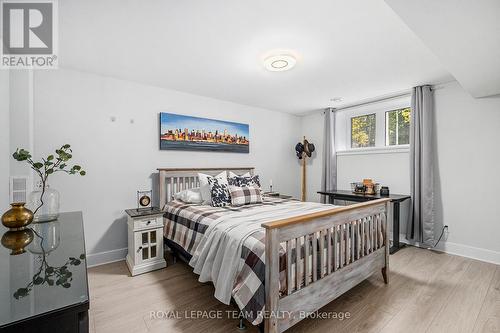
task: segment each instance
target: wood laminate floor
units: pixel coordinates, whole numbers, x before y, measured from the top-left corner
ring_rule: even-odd
[[[390,257],[391,272],[389,285],[384,285],[381,274],[377,273],[319,311],[323,312],[350,313],[350,319],[305,319],[287,332],[443,332],[447,333],[462,332],[500,332],[500,266],[470,259],[411,247],[407,247]],[[89,282],[91,299],[90,320],[90,331],[99,333],[112,332],[211,332],[241,332],[236,327],[238,319],[219,319],[159,319],[151,316],[152,310],[157,316],[159,311],[191,316],[191,311],[220,311],[225,314],[237,308],[219,303],[213,296],[214,288],[209,284],[198,283],[196,276],[186,264],[178,263],[161,270],[130,278],[126,265],[123,261],[89,269]],[[256,328],[248,324],[247,332],[259,332]]]

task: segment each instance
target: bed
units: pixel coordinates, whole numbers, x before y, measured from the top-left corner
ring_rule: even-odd
[[[253,175],[254,168],[200,169],[159,169],[160,206],[165,210],[165,222],[164,237],[167,244],[189,261],[202,282],[212,281],[216,288],[215,297],[226,303],[229,296],[234,300],[246,318],[255,325],[262,324],[265,332],[283,332],[375,273],[380,271],[384,280],[388,284],[389,256],[387,221],[391,219],[390,200],[384,199],[342,207],[282,199],[267,198],[263,203],[238,207],[214,207],[195,204],[187,204],[173,199],[173,194],[181,190],[199,186],[198,172],[215,176],[224,170],[240,174],[248,172]],[[241,236],[241,243],[224,243],[215,247],[207,243],[215,238],[219,245],[219,239],[237,239]],[[233,281],[232,285],[226,281]]]

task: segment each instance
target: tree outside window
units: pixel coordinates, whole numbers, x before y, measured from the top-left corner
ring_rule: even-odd
[[[401,109],[389,111],[386,112],[386,146],[401,145],[409,144],[410,121],[411,113],[411,108],[405,108]]]
[[[351,148],[375,147],[376,129],[376,114],[369,114],[351,118]]]

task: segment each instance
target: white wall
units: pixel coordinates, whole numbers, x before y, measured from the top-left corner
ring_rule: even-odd
[[[437,157],[436,174],[436,219],[441,220],[450,227],[447,249],[453,252],[460,251],[462,245],[469,247],[467,251],[473,256],[482,256],[484,259],[500,263],[500,207],[496,189],[500,188],[499,166],[500,162],[499,148],[500,138],[500,96],[477,99],[472,98],[456,81],[435,91],[436,121],[436,152]]]
[[[350,183],[354,181],[361,181],[365,178],[370,178],[384,186],[388,186],[392,194],[410,194],[409,171],[409,154],[407,150],[389,152],[385,151],[366,153],[341,154],[337,157],[338,169],[338,189],[345,190],[350,190]],[[409,218],[410,200],[407,200],[400,205],[400,233],[406,233],[406,222]],[[392,233],[392,225],[390,225],[390,230]]]
[[[445,242],[438,247],[448,252],[494,262],[500,263],[500,242],[497,237],[500,233],[500,207],[494,190],[500,187],[500,179],[497,175],[500,162],[500,156],[497,152],[500,139],[500,96],[480,99],[473,99],[456,81],[438,87],[435,92],[436,128],[436,182],[435,186],[436,232],[440,231],[443,225],[449,225],[449,233]],[[392,193],[409,193],[409,176],[408,153],[404,152],[386,153],[344,154],[338,155],[338,189],[349,189],[349,182],[365,177],[370,177],[383,184],[389,185]],[[303,132],[307,135],[321,138],[323,134],[323,117],[321,112],[303,117]],[[321,186],[321,155],[308,170],[308,193],[316,192]],[[403,233],[408,212],[407,207],[402,207],[401,230]],[[318,199],[310,196],[311,200]]]
[[[127,228],[124,209],[136,207],[136,191],[156,187],[155,170],[159,167],[222,167],[255,166],[266,188],[272,178],[275,190],[299,195],[299,169],[294,154],[294,145],[300,138],[300,118],[286,114],[134,83],[76,71],[58,69],[54,71],[36,71],[34,78],[35,151],[39,157],[65,143],[71,144],[74,151],[74,162],[83,165],[88,175],[84,177],[57,174],[49,183],[61,192],[62,211],[84,210],[85,232],[88,253],[92,254],[113,251],[104,255],[90,256],[89,261],[94,262],[119,257],[125,253]],[[250,154],[176,151],[159,151],[158,113],[162,111],[206,117],[250,124]],[[113,123],[110,117],[117,117]]]
[[[10,75],[9,93],[10,115],[9,124],[10,128],[9,139],[9,149],[12,154],[17,148],[23,148],[28,150],[34,154],[33,139],[33,75],[32,71],[26,70],[11,70]],[[31,176],[32,172],[27,163],[16,161],[9,155],[10,167],[10,172],[11,176]]]
[[[10,158],[9,135],[9,71],[5,70],[0,70],[0,214],[6,210],[9,206],[9,179],[10,171],[9,164]]]

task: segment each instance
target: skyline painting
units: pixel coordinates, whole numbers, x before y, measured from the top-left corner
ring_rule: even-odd
[[[244,153],[249,153],[249,125],[240,123],[197,117],[168,113],[160,113],[160,150],[189,150],[214,151]]]

